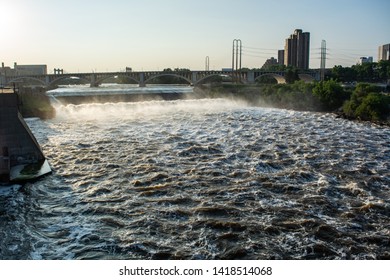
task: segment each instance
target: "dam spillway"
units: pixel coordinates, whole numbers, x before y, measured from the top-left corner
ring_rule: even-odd
[[[88,86],[77,86],[75,87],[71,86],[61,87],[47,92],[48,95],[53,97],[64,105],[69,104],[77,105],[91,103],[105,103],[128,102],[134,102],[158,100],[163,100],[167,101],[180,99],[193,98],[194,94],[193,87],[178,85],[157,85],[145,87],[141,87],[130,85],[104,84],[97,88],[92,88]]]

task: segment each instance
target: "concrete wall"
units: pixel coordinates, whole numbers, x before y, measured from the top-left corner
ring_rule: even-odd
[[[22,117],[18,110],[18,99],[17,94],[3,93],[5,94],[0,94],[0,177],[9,172],[8,168],[17,165],[37,162],[42,161],[45,159],[38,143]]]

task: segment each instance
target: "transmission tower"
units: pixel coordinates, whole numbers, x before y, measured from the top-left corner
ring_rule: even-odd
[[[209,65],[209,56],[206,56],[205,61],[205,71],[209,71],[210,70]]]
[[[240,80],[241,78],[241,72],[242,52],[242,43],[240,39],[234,39],[233,41],[232,60],[232,71],[236,79],[236,82]]]
[[[324,81],[325,77],[326,59],[326,41],[324,40],[322,40],[321,47],[321,56],[320,69],[321,81]]]

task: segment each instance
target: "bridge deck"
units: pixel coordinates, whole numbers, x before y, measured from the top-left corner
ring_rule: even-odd
[[[267,71],[263,70],[255,71],[240,71],[236,72],[228,71],[189,71],[150,71],[128,72],[104,72],[82,73],[49,74],[45,75],[13,76],[0,76],[0,85],[8,85],[22,81],[35,81],[46,87],[52,86],[62,80],[71,78],[83,80],[93,86],[97,86],[107,79],[117,77],[128,77],[141,86],[145,86],[150,81],[156,78],[164,76],[174,76],[185,80],[190,84],[195,85],[201,83],[207,79],[216,76],[229,76],[235,81],[241,81],[247,83],[255,83],[258,78],[267,75],[275,77],[280,82],[285,82],[285,76],[286,72],[280,71]],[[319,71],[308,70],[310,71],[302,71],[298,74],[315,79],[319,79]]]

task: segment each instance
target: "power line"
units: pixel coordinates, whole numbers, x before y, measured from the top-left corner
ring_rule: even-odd
[[[258,50],[262,50],[275,51],[276,49],[276,51],[279,49],[262,48],[254,47],[243,46],[244,50],[245,48],[247,49]]]

